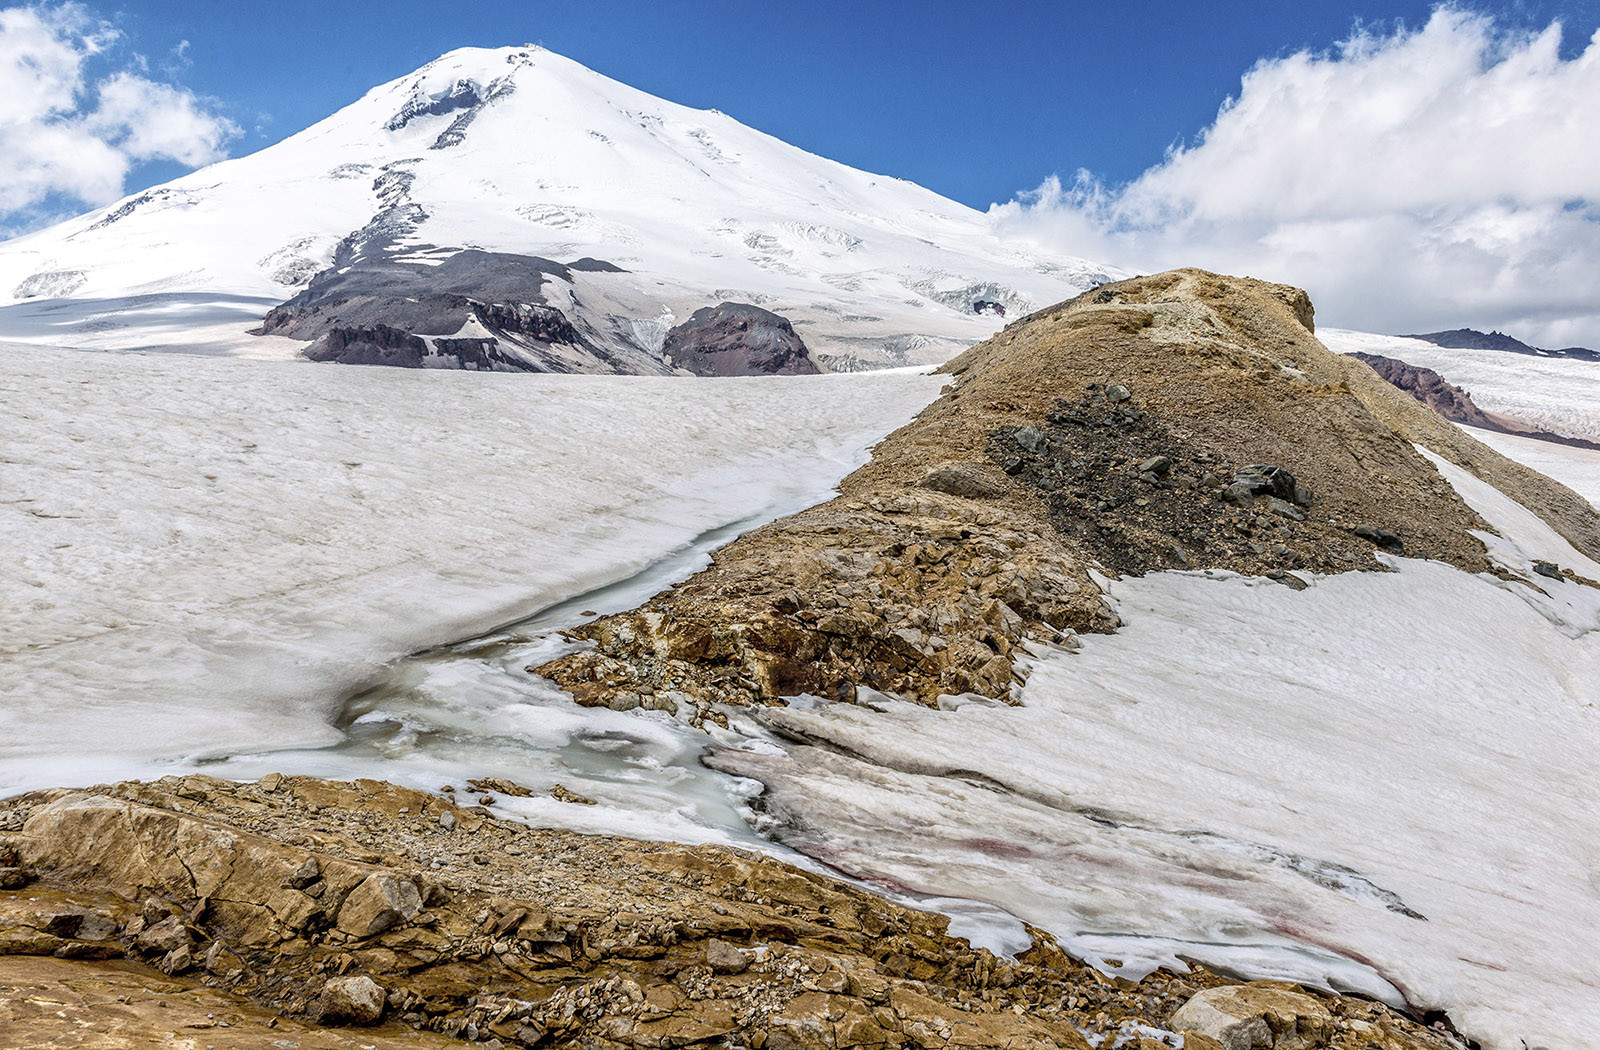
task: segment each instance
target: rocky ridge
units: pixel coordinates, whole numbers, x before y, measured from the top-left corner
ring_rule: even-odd
[[[493,816],[494,792],[470,804],[377,781],[335,782],[275,774],[245,785],[198,776],[31,794],[0,802],[0,1046],[138,1046],[188,1038],[186,1045],[235,1046],[428,1047],[474,1042],[490,1047],[981,1048],[1167,1047],[1182,1033],[1190,1050],[1236,1047],[1444,1050],[1461,1044],[1371,1003],[1269,982],[1242,984],[1208,972],[1156,973],[1135,984],[1074,963],[1038,930],[1031,948],[1010,961],[946,936],[947,921],[761,856],[718,847],[689,847],[540,830]],[[366,1025],[357,1043],[310,1026]]]
[[[1368,364],[1389,383],[1406,392],[1450,421],[1469,426],[1585,448],[1600,448],[1600,444],[1580,438],[1569,437],[1485,411],[1473,401],[1468,391],[1447,382],[1436,370],[1409,364],[1398,359],[1381,355],[1356,352],[1348,355]]]
[[[750,533],[719,551],[708,569],[633,611],[598,619],[571,632],[592,647],[528,669],[570,690],[580,704],[688,710],[693,720],[717,719],[716,704],[775,704],[801,693],[842,701],[876,690],[935,706],[941,696],[971,693],[1007,701],[1018,678],[1017,655],[1030,638],[1071,645],[1075,633],[1116,628],[1091,573],[1140,573],[1164,569],[1228,570],[1304,585],[1297,573],[1382,570],[1375,551],[1438,559],[1474,573],[1493,569],[1474,531],[1488,529],[1415,446],[1424,446],[1516,497],[1584,551],[1600,552],[1600,522],[1578,495],[1479,444],[1355,360],[1328,352],[1314,337],[1310,300],[1298,289],[1189,269],[1109,285],[1023,319],[943,367],[954,381],[939,400],[877,447],[872,461],[843,481],[839,498]]]

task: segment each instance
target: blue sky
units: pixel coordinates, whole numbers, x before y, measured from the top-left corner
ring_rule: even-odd
[[[311,124],[376,84],[398,77],[454,47],[539,43],[631,85],[680,103],[721,110],[781,139],[854,166],[905,177],[980,209],[1037,185],[1046,175],[1085,168],[1111,182],[1129,180],[1160,159],[1168,145],[1197,135],[1256,60],[1300,49],[1326,49],[1360,24],[1425,23],[1431,6],[1423,2],[1137,2],[1125,3],[817,2],[516,2],[485,0],[463,5],[399,0],[379,5],[280,0],[268,5],[216,0],[141,0],[101,11],[127,34],[121,47],[142,53],[157,67],[186,39],[190,44],[173,73],[187,88],[214,97],[246,133],[231,148],[247,153]],[[1542,27],[1558,17],[1566,22],[1566,48],[1580,47],[1600,23],[1600,2],[1481,4],[1507,24]],[[160,181],[180,169],[161,163],[135,173],[135,181]]]

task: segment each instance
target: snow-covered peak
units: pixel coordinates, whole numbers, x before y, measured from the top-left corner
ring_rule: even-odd
[[[1000,304],[1010,314],[1061,299],[1112,275],[1104,267],[1000,240],[983,214],[905,180],[854,169],[798,149],[714,110],[697,110],[651,96],[546,50],[530,47],[459,49],[365,94],[362,98],[294,136],[249,156],[220,163],[0,247],[0,336],[83,345],[182,345],[182,331],[156,340],[106,301],[161,294],[212,303],[222,294],[251,323],[331,264],[375,253],[474,248],[570,261],[584,256],[612,262],[634,276],[592,282],[584,301],[606,300],[602,326],[688,313],[723,300],[749,302],[789,316],[813,347],[840,364],[938,359],[996,329],[1004,320],[976,304]],[[259,352],[240,324],[237,335],[207,344],[233,352]],[[66,297],[77,304],[55,304],[49,325],[38,323],[41,302]],[[91,323],[55,323],[82,313],[84,299],[97,301]]]

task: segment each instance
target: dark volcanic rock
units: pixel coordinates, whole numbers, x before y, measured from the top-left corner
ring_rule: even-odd
[[[428,349],[423,340],[404,331],[381,324],[364,328],[334,328],[304,352],[312,361],[421,368]]]
[[[717,306],[698,309],[687,322],[672,329],[667,335],[663,350],[673,364],[702,376],[796,375],[820,373],[803,341],[786,318],[753,305],[724,302]]]
[[[1498,432],[1520,435],[1577,447],[1596,449],[1600,444],[1547,431],[1532,425],[1491,416],[1474,403],[1466,391],[1447,382],[1434,370],[1409,364],[1394,358],[1357,352],[1349,355],[1367,363],[1390,384],[1409,393],[1418,400],[1453,422]],[[1497,333],[1490,334],[1501,339],[1510,339]]]
[[[1350,354],[1368,364],[1388,382],[1406,392],[1453,422],[1499,430],[1464,390],[1447,382],[1435,370],[1411,365],[1403,361],[1385,356],[1362,353]]]
[[[315,361],[503,371],[610,371],[628,374],[662,373],[666,368],[642,351],[622,353],[590,338],[542,294],[546,280],[572,283],[574,272],[623,272],[605,261],[586,258],[571,266],[539,257],[468,249],[441,258],[437,249],[418,249],[372,256],[361,255],[321,272],[304,291],[269,312],[258,332],[314,341],[305,354]]]
[[[458,79],[450,88],[438,97],[419,92],[412,97],[403,108],[390,119],[385,126],[388,131],[399,130],[418,118],[446,114],[478,105],[482,100],[477,83],[466,79]]]
[[[1498,331],[1493,331],[1486,333],[1468,328],[1404,336],[1429,342],[1444,348],[1491,350],[1546,357],[1562,357],[1593,361],[1600,361],[1600,352],[1582,347],[1572,347],[1554,350],[1536,347]]]
[[[545,303],[540,289],[549,277],[570,281],[572,272],[564,264],[543,258],[468,249],[441,260],[424,260],[403,254],[360,260],[353,265],[331,268],[316,276],[305,290],[267,314],[261,332],[305,339],[318,337],[335,322],[343,326],[387,324],[425,335],[452,335],[460,329],[467,300],[483,303]]]

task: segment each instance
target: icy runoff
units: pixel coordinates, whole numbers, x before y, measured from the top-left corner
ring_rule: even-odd
[[[1010,317],[1068,297],[1116,273],[1072,256],[1001,240],[983,214],[902,179],[863,172],[790,146],[714,110],[696,110],[655,98],[540,48],[459,49],[368,94],[312,127],[256,154],[224,162],[0,247],[0,339],[100,348],[154,348],[262,356],[294,354],[302,344],[244,334],[334,260],[401,251],[418,268],[437,262],[440,251],[473,247],[572,262],[584,256],[612,263],[627,273],[587,271],[550,285],[551,304],[577,312],[601,335],[658,353],[667,327],[722,299],[749,302],[784,314],[834,367],[941,360],[1000,327],[996,304]]]
[[[918,373],[714,380],[447,373],[44,349],[0,346],[0,533],[6,537],[0,596],[0,791],[145,773],[161,760],[337,744],[338,700],[388,661],[418,648],[472,635],[639,571],[710,530],[794,511],[824,498],[879,438],[922,408],[943,381]]]

